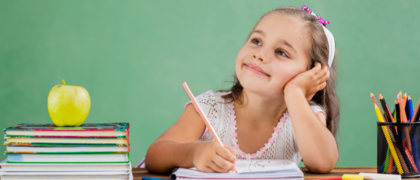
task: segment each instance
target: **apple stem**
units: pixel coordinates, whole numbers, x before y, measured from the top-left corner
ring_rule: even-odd
[[[63,85],[67,85],[66,84],[64,80],[63,78],[62,81]]]

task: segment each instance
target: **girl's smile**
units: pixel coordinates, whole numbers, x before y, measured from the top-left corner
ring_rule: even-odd
[[[248,70],[253,72],[259,75],[266,76],[270,77],[270,75],[266,73],[266,72],[256,65],[252,63],[248,63],[244,64],[246,69],[248,69]]]

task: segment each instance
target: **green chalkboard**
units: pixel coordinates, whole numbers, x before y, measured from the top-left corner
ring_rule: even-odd
[[[366,0],[339,1],[327,0],[320,1],[248,0],[174,1],[128,0],[121,1],[109,0],[74,0],[50,1],[0,0],[0,129],[20,123],[50,123],[47,107],[47,97],[49,90],[64,78],[68,84],[84,86],[89,92],[92,102],[90,114],[85,122],[130,122],[131,157],[134,164],[145,155],[150,144],[179,118],[188,99],[180,84],[186,80],[195,94],[210,90],[227,88],[234,72],[234,61],[249,32],[260,16],[270,10],[287,5],[299,7],[306,5],[332,24],[327,26],[335,36],[338,54],[339,75],[338,82],[338,93],[341,99],[341,119],[338,140],[340,156],[337,166],[376,166],[376,115],[369,97],[369,91],[382,93],[391,101],[400,90],[410,93],[416,104],[420,94],[419,76],[420,58],[420,26],[418,22],[420,1]],[[0,153],[6,149],[0,146]],[[0,159],[6,158],[0,154]]]

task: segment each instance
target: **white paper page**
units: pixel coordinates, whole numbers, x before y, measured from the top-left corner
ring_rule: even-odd
[[[259,173],[266,172],[281,171],[294,169],[298,168],[294,161],[288,161],[282,160],[284,161],[278,160],[238,160],[236,164],[237,169],[237,173]]]
[[[283,160],[237,160],[237,173],[233,172],[225,173],[204,173],[199,171],[195,168],[185,169],[187,168],[179,168],[174,174],[178,178],[192,178],[201,179],[199,178],[208,179],[220,178],[223,179],[240,179],[247,178],[251,179],[270,178],[286,178],[284,177],[293,178],[300,178],[304,176],[302,172],[293,161]]]

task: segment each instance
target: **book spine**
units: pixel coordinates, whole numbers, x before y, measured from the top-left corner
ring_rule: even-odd
[[[127,144],[128,152],[130,152],[129,136],[129,125],[127,122],[127,126],[125,130],[126,134]]]
[[[66,136],[48,135],[6,135],[5,133],[4,137],[5,139],[12,138],[71,138],[78,139],[82,138],[93,139],[116,139],[114,138],[121,139],[126,138],[126,135],[120,136]]]

